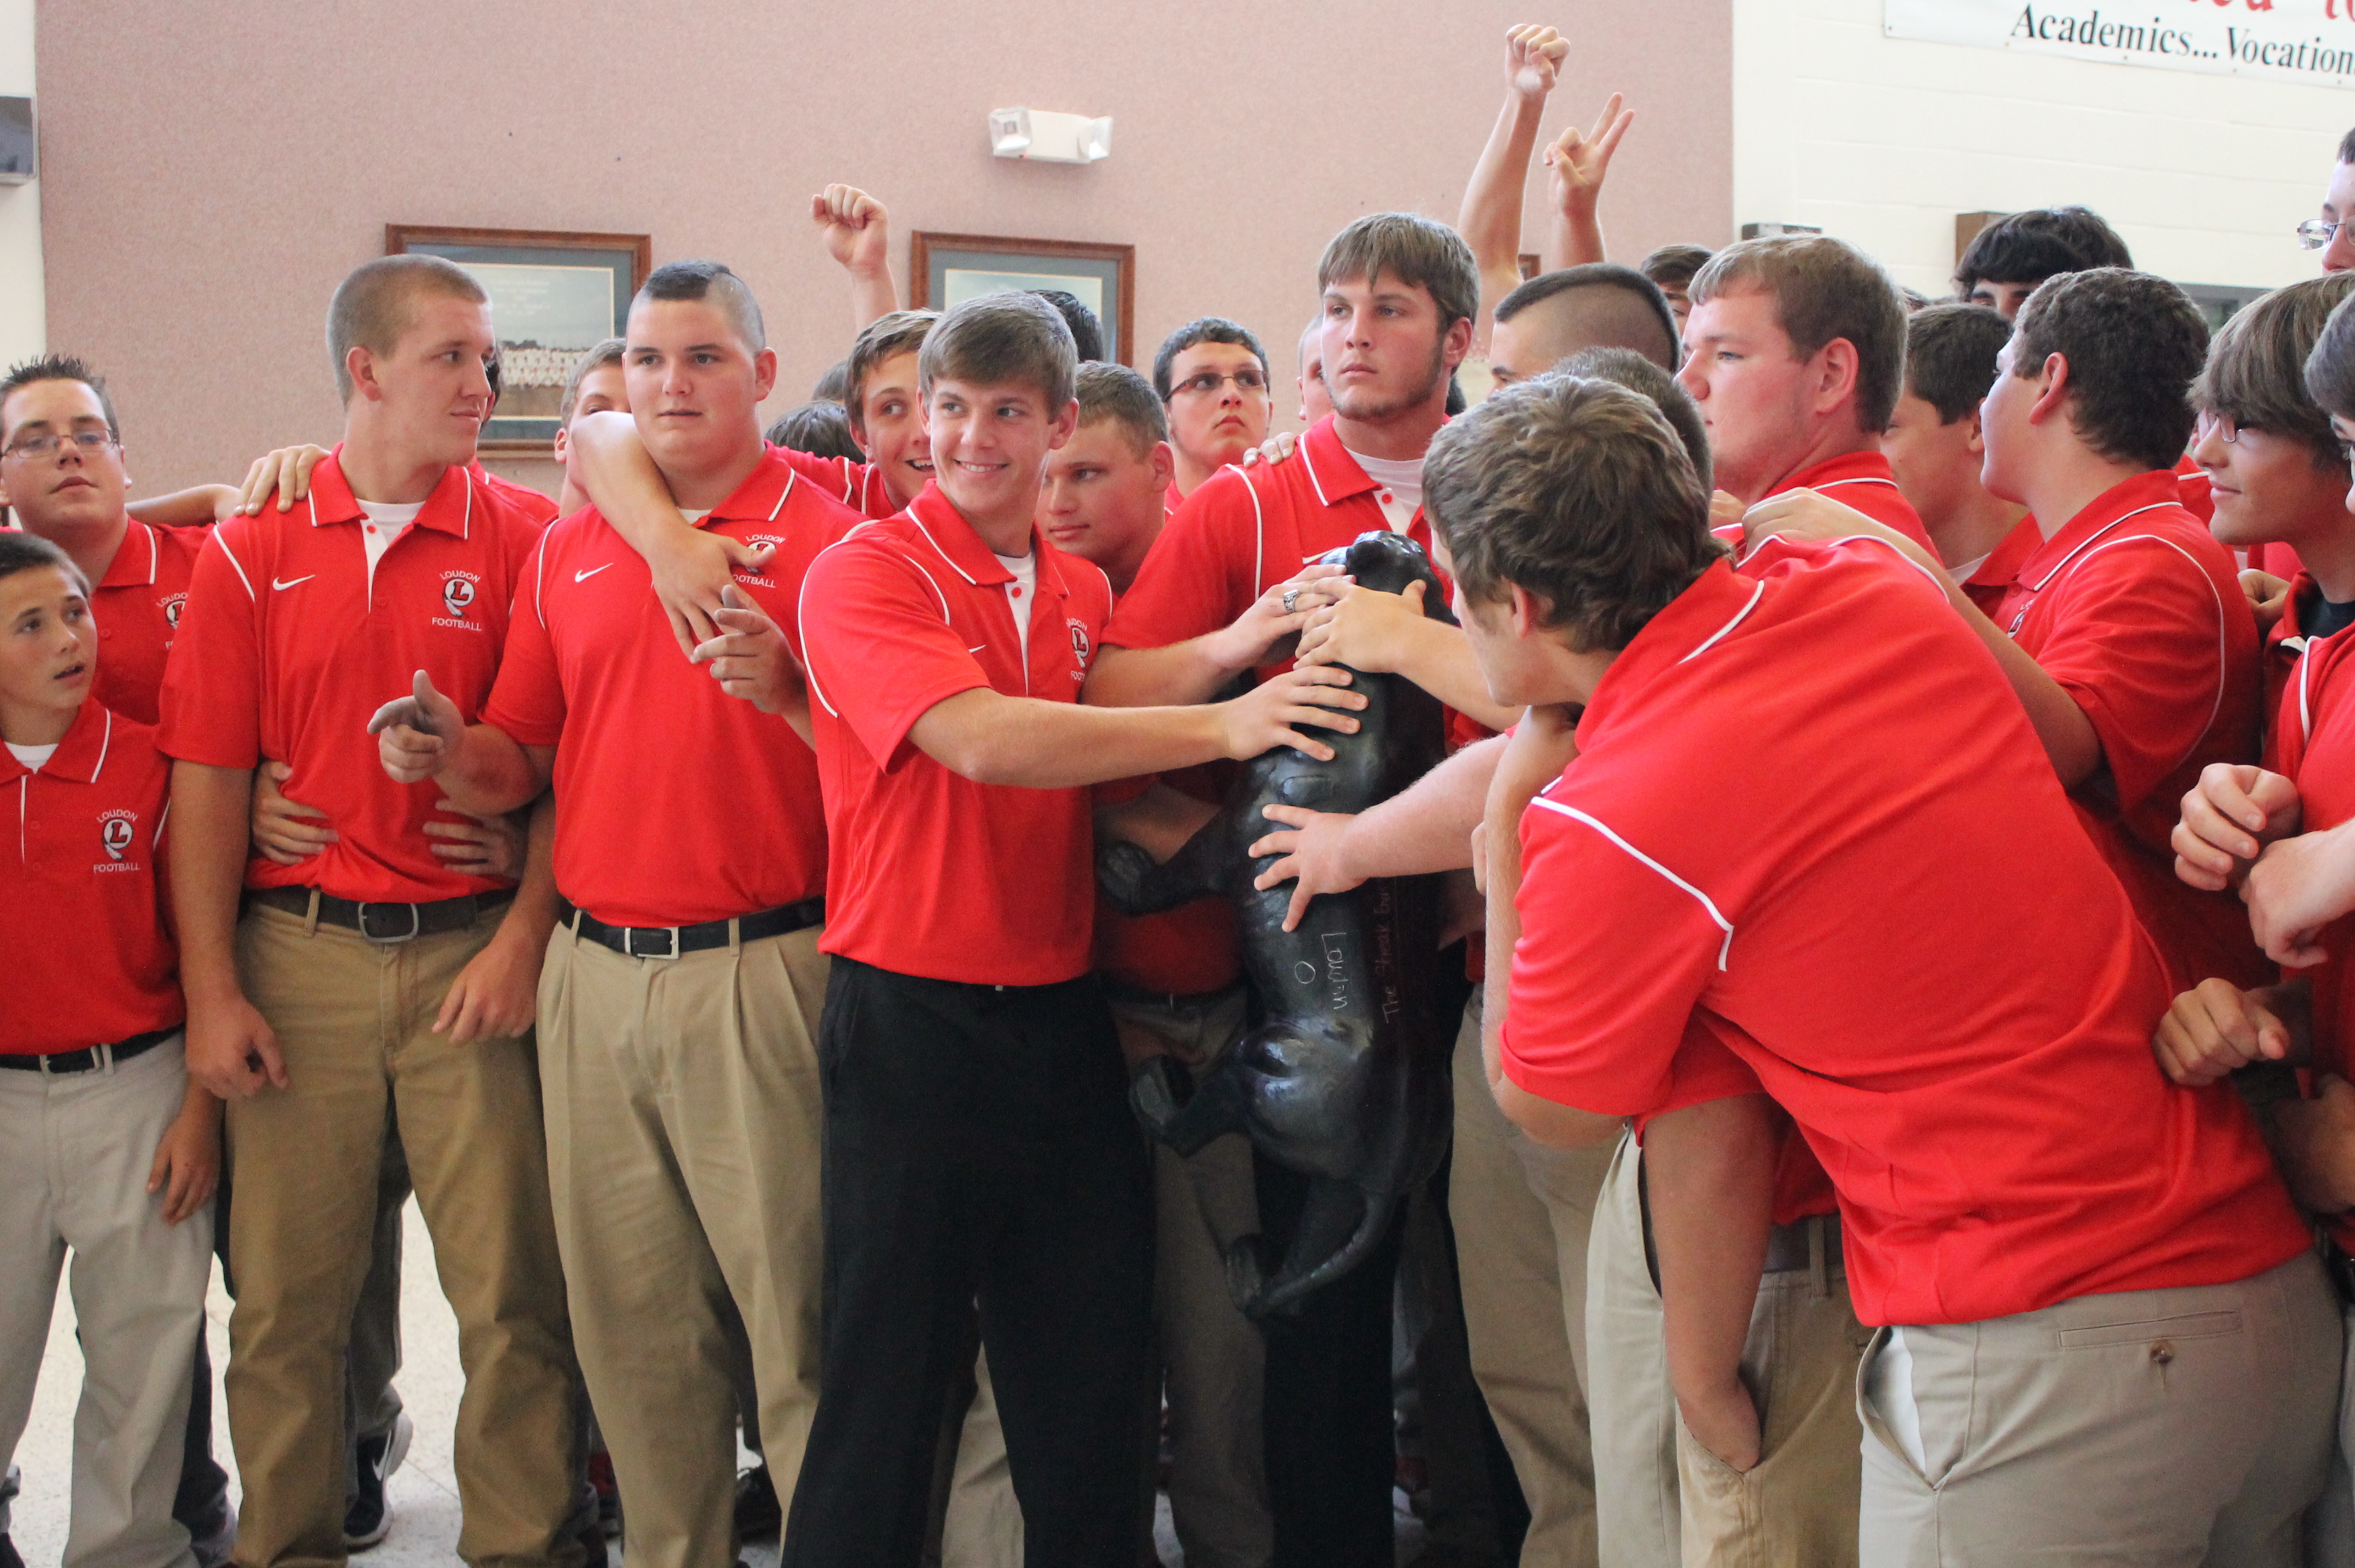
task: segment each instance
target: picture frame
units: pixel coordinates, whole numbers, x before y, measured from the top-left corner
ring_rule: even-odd
[[[1094,310],[1106,333],[1106,357],[1115,363],[1133,364],[1135,351],[1134,315],[1135,245],[918,231],[911,234],[911,293],[913,306],[945,309],[978,294],[1014,289],[1065,289]]]
[[[481,432],[480,449],[485,455],[550,456],[563,386],[579,357],[604,337],[623,335],[631,299],[652,269],[650,235],[503,229],[387,224],[385,254],[422,253],[442,256],[468,270],[490,293],[501,351],[502,395],[497,409]]]

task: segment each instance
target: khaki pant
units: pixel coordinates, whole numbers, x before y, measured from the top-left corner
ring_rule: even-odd
[[[2304,1254],[2270,1272],[2234,1284],[2087,1296],[2039,1311],[1969,1324],[1902,1328],[1923,1463],[1905,1456],[1896,1413],[1866,1392],[1892,1331],[1876,1334],[1856,1387],[1866,1426],[1861,1554],[1867,1568],[1940,1568],[2030,1562],[2057,1568],[2130,1563],[2136,1568],[2290,1568],[2301,1560],[2301,1516],[2324,1490],[2338,1424],[2342,1349],[2340,1315],[2316,1258]]]
[[[1455,1134],[1448,1197],[1474,1375],[1509,1454],[1531,1517],[1520,1560],[1533,1568],[1593,1568],[1598,1562],[1594,1456],[1590,1440],[1586,1331],[1589,1236],[1612,1149],[1552,1150],[1534,1143],[1502,1115],[1487,1084],[1481,1057],[1481,998],[1476,990],[1465,1011],[1454,1061]]]
[[[1602,1561],[1616,1568],[1678,1568],[1682,1560],[1678,1477],[1678,1415],[1668,1379],[1661,1304],[1647,1264],[1641,1194],[1641,1152],[1631,1135],[1623,1136],[1612,1154],[1590,1239],[1587,1300],[1588,1393],[1593,1438],[1597,1522]]]
[[[1763,1276],[1743,1356],[1744,1377],[1762,1403],[1762,1460],[1750,1472],[1737,1473],[1690,1441],[1678,1419],[1668,1378],[1660,1299],[1646,1257],[1639,1147],[1627,1136],[1619,1144],[1604,1188],[1591,1245],[1588,1313],[1599,1524],[1604,1561],[1614,1568],[1670,1568],[1679,1563],[1768,1568],[1835,1568],[1856,1562],[1859,1431],[1851,1408],[1856,1371],[1866,1333],[1854,1317],[1838,1253],[1824,1250],[1817,1265]]]
[[[238,1290],[224,1385],[243,1488],[236,1560],[253,1568],[344,1563],[346,1364],[353,1316],[370,1264],[384,1136],[395,1113],[446,1297],[458,1322],[464,1385],[453,1455],[464,1515],[458,1552],[479,1568],[578,1567],[581,1546],[561,1532],[571,1506],[572,1352],[549,1201],[537,1070],[528,1040],[492,1039],[460,1047],[431,1029],[451,984],[492,934],[503,911],[488,912],[471,928],[386,945],[274,909],[254,909],[239,925],[239,967],[245,992],[276,1033],[291,1084],[229,1104],[227,1128],[235,1196],[229,1254]]]
[[[2355,1568],[2355,1307],[2341,1307],[2346,1352],[2340,1387],[2337,1435],[2337,1446],[2323,1497],[2309,1512],[2306,1523],[2307,1541],[2306,1568]]]
[[[209,1204],[175,1227],[162,1220],[163,1195],[145,1191],[156,1144],[181,1110],[186,1082],[181,1043],[174,1040],[114,1068],[53,1077],[24,1071],[0,1071],[0,1474],[5,1474],[29,1415],[66,1254],[85,1371],[73,1428],[71,1501],[64,1568],[187,1568],[194,1562],[187,1531],[173,1519],[196,1346],[202,1330],[213,1241]],[[6,1501],[0,1496],[0,1533],[6,1528]],[[38,1484],[58,1488],[62,1477],[44,1475]]]
[[[815,928],[670,959],[626,957],[559,928],[552,936],[540,986],[538,1022],[557,1223],[576,1312],[581,1360],[623,1498],[624,1554],[635,1568],[728,1568],[735,1560],[730,1530],[736,1406],[724,1303],[732,1297],[751,1349],[762,1451],[782,1505],[789,1510],[817,1401],[821,1268],[819,1189],[822,1103],[814,1041],[828,969]]]
[[[1742,1362],[1743,1377],[1761,1407],[1762,1458],[1750,1471],[1737,1472],[1696,1442],[1679,1422],[1677,1431],[1682,1549],[1686,1564],[1713,1568],[1852,1568],[1857,1562],[1860,1434],[1853,1398],[1858,1367],[1869,1334],[1855,1317],[1833,1229],[1825,1220],[1803,1221],[1810,1233],[1811,1266],[1764,1275],[1761,1282]]]

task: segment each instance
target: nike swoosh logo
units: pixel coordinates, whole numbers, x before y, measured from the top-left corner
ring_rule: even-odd
[[[609,568],[613,563],[609,562],[599,567],[586,571],[577,571],[574,579],[576,583],[581,582]]]
[[[274,591],[283,591],[314,579],[317,574],[309,574],[291,581],[272,578],[272,585]]]

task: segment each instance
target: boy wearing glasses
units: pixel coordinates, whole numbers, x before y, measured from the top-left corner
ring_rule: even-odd
[[[2323,271],[2332,272],[2355,269],[2355,237],[2349,234],[2349,222],[2355,219],[2355,131],[2350,131],[2339,144],[2334,168],[2320,208],[2320,217],[2301,222],[2295,231],[2303,249],[2320,251]]]
[[[1167,411],[1169,437],[1176,457],[1176,475],[1167,494],[1172,510],[1219,469],[1239,461],[1265,438],[1272,417],[1273,399],[1265,354],[1253,334],[1229,319],[1205,316],[1173,331],[1155,356],[1153,389]]]
[[[77,357],[50,355],[18,365],[0,383],[0,503],[11,507],[18,526],[61,547],[91,584],[90,610],[106,655],[99,666],[94,697],[107,708],[146,725],[156,722],[158,691],[206,529],[159,527],[135,520],[124,510],[129,477],[114,411],[101,378]]]

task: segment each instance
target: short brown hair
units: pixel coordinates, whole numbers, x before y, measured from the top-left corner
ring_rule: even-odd
[[[2258,430],[2303,443],[2318,471],[2345,467],[2346,458],[2325,411],[2307,389],[2303,369],[2335,308],[2355,290],[2355,272],[2323,274],[2273,291],[2235,313],[2213,336],[2205,365],[2190,391],[2194,410],[2229,416],[2242,428]]]
[[[1637,270],[1662,290],[1685,286],[1711,259],[1712,253],[1708,248],[1691,243],[1673,243],[1660,247],[1646,254],[1637,264]]]
[[[1387,273],[1403,283],[1425,289],[1436,305],[1443,335],[1455,321],[1476,319],[1481,297],[1477,264],[1466,242],[1453,228],[1421,215],[1393,212],[1368,215],[1350,223],[1329,242],[1318,264],[1317,283],[1320,293],[1338,282],[1362,278],[1370,283]]]
[[[1924,306],[1911,315],[1906,325],[1905,386],[1913,395],[1935,407],[1942,423],[1949,425],[1977,410],[1995,383],[1999,354],[2011,335],[2013,325],[1989,305],[1947,303]]]
[[[2202,368],[2209,336],[2206,321],[2194,303],[2176,284],[2149,274],[2115,268],[2098,268],[2051,276],[2030,295],[2014,321],[2011,373],[2032,380],[2051,355],[2062,355],[2068,367],[2066,403],[2072,432],[2100,456],[2152,470],[2172,467],[2182,455],[2193,430],[2190,387]]]
[[[326,334],[340,400],[347,402],[354,390],[346,361],[351,348],[363,347],[377,355],[388,354],[414,320],[414,304],[423,297],[441,296],[487,305],[490,298],[481,284],[463,268],[442,257],[410,251],[368,261],[349,273],[336,291],[329,307]]]
[[[1694,400],[1671,373],[1637,350],[1617,347],[1589,347],[1562,359],[1553,368],[1554,374],[1611,381],[1649,399],[1677,433],[1705,492],[1713,487],[1713,459],[1709,448],[1706,422]]]
[[[2355,312],[2343,303],[2332,311],[2305,364],[2304,377],[2307,389],[2328,413],[2344,420],[2355,420]]]
[[[986,294],[966,301],[945,313],[925,336],[919,356],[920,391],[927,400],[935,382],[945,377],[977,386],[1026,385],[1041,392],[1051,418],[1072,401],[1077,361],[1074,340],[1061,315],[1050,303],[1032,293],[1009,292]]]
[[[1651,400],[1614,382],[1548,375],[1502,389],[1435,435],[1424,464],[1424,507],[1453,560],[1455,580],[1467,601],[1495,603],[1517,584],[1544,604],[1547,625],[1564,629],[1574,651],[1618,650],[1722,555],[1709,528],[1710,499],[1676,432]]]
[[[581,384],[590,374],[602,368],[622,366],[625,357],[625,342],[620,337],[609,337],[597,344],[579,358],[569,374],[562,391],[558,418],[559,426],[568,425],[579,400]]]
[[[105,381],[88,363],[76,357],[48,354],[12,366],[5,379],[0,379],[0,411],[16,390],[44,380],[69,380],[80,382],[89,388],[97,398],[104,415],[110,437],[119,444],[122,437],[118,419]],[[5,425],[0,425],[0,433],[5,433]]]
[[[1776,319],[1800,360],[1808,359],[1835,339],[1848,340],[1859,357],[1854,400],[1859,428],[1874,434],[1887,428],[1902,387],[1906,315],[1892,281],[1874,261],[1844,241],[1826,236],[1783,236],[1741,241],[1716,254],[1692,279],[1687,294],[1694,306],[1743,288],[1756,288],[1773,296]]]
[[[1086,426],[1108,420],[1123,427],[1137,457],[1146,457],[1154,445],[1169,438],[1165,409],[1151,382],[1133,368],[1114,363],[1088,361],[1078,368],[1075,383],[1080,425]]]
[[[863,403],[866,382],[882,364],[901,354],[920,349],[941,312],[926,309],[889,312],[868,325],[858,336],[845,363],[846,376],[843,401],[854,432],[864,433]]]

